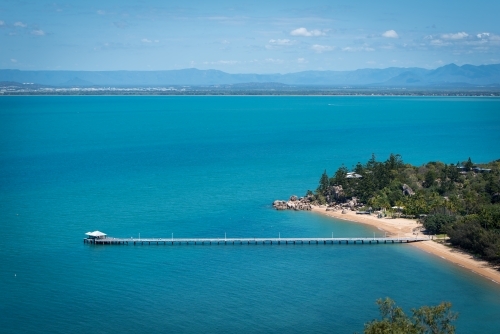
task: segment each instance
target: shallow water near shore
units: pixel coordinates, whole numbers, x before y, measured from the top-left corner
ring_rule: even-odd
[[[364,225],[335,220],[308,212],[279,212],[272,209],[271,202],[314,189],[324,169],[331,175],[343,162],[348,168],[374,154],[382,161],[391,153],[400,153],[405,161],[416,165],[435,160],[453,164],[471,157],[474,162],[484,162],[500,158],[500,99],[489,98],[326,97],[0,97],[0,221],[4,235],[1,245],[0,270],[0,324],[1,332],[33,333],[38,332],[67,333],[98,329],[102,332],[127,331],[220,332],[251,331],[280,332],[361,332],[364,323],[378,316],[375,299],[389,296],[406,310],[447,300],[460,315],[457,325],[458,333],[495,333],[500,327],[500,286],[408,245],[347,245],[93,246],[82,243],[85,231],[99,230],[116,237],[200,237],[269,237],[372,236],[383,232]]]

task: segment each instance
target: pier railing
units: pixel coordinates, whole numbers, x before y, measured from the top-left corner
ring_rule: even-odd
[[[261,244],[278,245],[301,244],[358,244],[367,244],[408,243],[426,241],[431,239],[420,237],[385,237],[379,238],[375,237],[341,238],[117,238],[107,237],[98,239],[90,238],[85,238],[84,243],[99,245],[190,245],[244,245]]]

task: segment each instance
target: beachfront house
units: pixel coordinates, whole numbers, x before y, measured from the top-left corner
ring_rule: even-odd
[[[483,168],[475,166],[474,166],[470,169],[476,173],[486,173],[491,172],[491,169]],[[465,166],[458,166],[456,167],[460,174],[464,175],[467,174],[467,170]]]

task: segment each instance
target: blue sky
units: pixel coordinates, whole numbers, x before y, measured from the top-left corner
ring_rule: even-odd
[[[309,70],[350,70],[362,68],[409,67],[435,68],[448,63],[481,65],[500,62],[500,1],[451,1],[447,0],[393,1],[315,1],[271,1],[197,1],[193,0],[173,1],[114,1],[0,0],[0,68],[31,70],[163,70],[189,68],[216,69],[232,73],[285,73]]]

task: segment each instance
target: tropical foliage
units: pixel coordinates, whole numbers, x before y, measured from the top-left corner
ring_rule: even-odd
[[[418,309],[412,309],[412,317],[407,316],[401,308],[396,306],[395,302],[389,298],[377,300],[382,319],[378,320],[374,320],[366,324],[365,323],[364,334],[419,334],[423,333],[442,334],[450,334],[455,333],[455,328],[452,322],[457,319],[458,315],[451,311],[451,303],[444,302],[436,306],[423,306]]]
[[[374,154],[365,164],[357,163],[350,172],[343,164],[330,178],[325,170],[321,177],[316,192],[307,192],[320,204],[345,202],[353,197],[376,210],[390,210],[395,207],[402,208],[402,214],[416,218],[421,217],[427,232],[432,234],[447,233],[452,244],[470,251],[488,260],[500,263],[500,160],[478,165],[474,164],[470,158],[462,162],[447,164],[440,162],[430,162],[421,166],[415,166],[405,163],[399,154],[391,154],[388,159],[382,162],[376,160]]]

